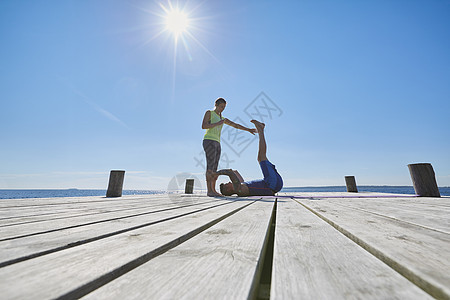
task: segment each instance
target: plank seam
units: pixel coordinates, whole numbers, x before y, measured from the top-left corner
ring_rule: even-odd
[[[0,268],[8,266],[17,263],[32,259],[38,257],[53,253],[71,248],[89,243],[116,235],[135,230],[167,221],[186,216],[192,214],[210,209],[221,206],[228,205],[235,202],[228,202],[220,204],[211,206],[201,209],[182,214],[167,218],[135,226],[125,229],[105,234],[88,239],[78,241],[70,243],[66,245],[43,251],[24,256],[14,259],[6,261],[0,263]]]
[[[154,258],[185,242],[218,223],[245,208],[255,203],[257,201],[253,201],[232,211],[197,228],[184,235],[177,238],[123,265],[75,289],[67,293],[56,298],[61,300],[78,299],[101,287],[140,266]]]
[[[30,207],[43,206],[64,205],[88,204],[93,203],[103,202],[107,202],[111,203],[115,201],[117,202],[124,199],[120,199],[114,200],[110,198],[102,197],[106,199],[104,200],[97,200],[73,202],[66,202],[50,203],[38,204],[20,205],[4,206],[0,206],[0,209],[9,208],[17,208]],[[56,198],[27,198],[25,199],[7,199],[10,200],[51,200]],[[137,199],[129,198],[131,199],[126,199],[126,201],[130,201],[134,200],[138,201],[142,199],[140,198],[135,198]],[[161,198],[163,198],[162,195]],[[141,198],[144,199],[146,198]],[[71,200],[73,199],[68,199]]]
[[[386,255],[375,247],[364,241],[356,236],[350,232],[306,205],[293,198],[292,199],[302,206],[310,211],[329,224],[345,236],[351,240],[401,275],[420,288],[432,296],[438,299],[450,299],[450,295],[449,295],[439,286],[427,280],[422,278],[411,270],[405,266],[397,262],[393,259]]]
[[[407,224],[425,229],[430,230],[444,234],[450,234],[449,232],[447,232],[432,228],[422,225],[409,222],[410,221],[403,220],[393,217],[373,212],[360,208],[339,203],[335,203],[339,206],[346,208],[357,210],[372,214],[381,217],[393,220],[398,222],[402,222]]]
[[[147,205],[149,206],[135,207],[123,209],[110,210],[108,211],[91,213],[87,213],[76,215],[57,217],[52,218],[43,220],[25,221],[20,223],[14,223],[10,224],[0,225],[0,228],[27,224],[43,222],[58,220],[63,219],[68,219],[72,218],[88,216],[106,214],[108,213],[123,212],[131,210],[145,209],[152,208],[150,207],[157,208],[153,205]],[[175,209],[177,209],[181,207],[185,207],[202,204],[213,202],[217,201],[215,200],[210,200],[212,201],[199,202],[190,205],[184,206],[180,206],[168,208],[166,208],[166,210]],[[34,216],[26,216],[29,217],[36,217]],[[25,217],[20,217],[23,218]]]
[[[141,202],[136,203],[124,203],[122,207],[122,205],[113,204],[115,209],[106,211],[105,212],[123,211],[127,210],[152,207],[156,208],[166,206],[163,204],[153,204],[149,205],[137,206],[134,204],[144,204]],[[63,212],[47,212],[43,213],[31,214],[12,216],[4,217],[0,217],[0,221],[19,218],[26,218],[44,216],[53,215],[57,215]],[[82,212],[89,209],[86,207],[72,207],[70,208],[64,208],[64,212],[70,213],[73,209],[75,212]],[[4,210],[0,209],[0,213],[6,212],[7,213],[11,211],[11,209],[6,209]],[[103,208],[101,207],[94,207],[97,209],[108,209],[111,207],[110,205]],[[210,202],[209,200],[204,202]]]
[[[0,239],[0,242],[17,239],[27,237],[44,234],[63,230],[76,228],[86,226],[102,223],[113,221],[141,216],[155,213],[183,208],[197,205],[199,204],[192,204],[188,205],[169,208],[152,211],[136,214],[119,217],[107,219],[91,222],[75,225],[49,230],[28,234],[12,237]]]
[[[264,293],[261,289],[262,280],[263,272],[267,272],[271,273],[272,271],[273,258],[274,238],[276,222],[277,198],[275,198],[271,216],[264,240],[263,246],[261,250],[256,269],[252,282],[248,297],[247,299],[251,300],[256,299],[269,299],[270,297],[271,274],[268,274],[268,282],[266,283],[269,287],[269,294],[267,298],[262,296],[261,294]]]

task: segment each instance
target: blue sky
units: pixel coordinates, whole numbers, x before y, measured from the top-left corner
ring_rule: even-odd
[[[171,1],[172,6],[184,9],[190,20],[188,31],[175,47],[173,34],[164,30],[164,8],[171,7],[168,1],[13,1],[0,1],[0,91],[2,107],[0,111],[0,188],[106,188],[110,169],[126,169],[124,189],[166,189],[172,177],[184,172],[203,179],[202,118],[217,97],[223,97],[229,102],[223,116],[249,124],[249,113],[258,108],[267,125],[268,156],[282,175],[286,186],[344,185],[344,175],[355,175],[358,185],[411,185],[407,163],[432,162],[440,186],[450,186],[450,18],[450,1],[324,1]],[[262,177],[256,161],[257,144],[250,134],[235,136],[225,133],[221,144],[224,157],[220,166],[239,170],[246,180]]]

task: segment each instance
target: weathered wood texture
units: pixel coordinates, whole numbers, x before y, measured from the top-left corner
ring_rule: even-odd
[[[357,193],[358,191],[355,178],[354,176],[345,176],[345,179],[347,192],[353,192]]]
[[[355,210],[359,210],[382,216],[403,222],[409,223],[445,233],[450,234],[450,222],[449,213],[450,203],[449,198],[434,198],[431,202],[429,198],[392,198],[366,199],[343,198],[339,199],[321,199],[328,201],[333,205],[339,207],[344,207]]]
[[[53,220],[30,224],[26,224],[8,227],[0,229],[0,240],[8,243],[0,243],[0,266],[59,251],[83,244],[128,232],[169,219],[182,218],[185,214],[195,211],[209,208],[228,202],[208,202],[200,202],[195,205],[177,206],[169,206],[163,209],[141,209],[137,213],[131,214],[127,211],[114,212],[114,217],[110,216],[106,218],[105,214],[93,215]],[[43,240],[52,241],[44,244]]]
[[[429,197],[440,197],[440,193],[438,187],[435,176],[435,173],[431,164],[427,163],[421,163],[417,164],[409,164],[408,166],[413,184],[416,194],[420,196]]]
[[[449,261],[450,203],[448,197],[435,198],[413,197],[372,193],[284,193],[277,197],[215,198],[194,194],[177,194],[126,196],[119,198],[91,197],[44,199],[26,199],[0,200],[0,293],[4,299],[46,299],[62,297],[68,299],[84,297],[94,299],[205,299],[246,299],[257,295],[262,296],[261,291],[269,291],[271,299],[368,298],[426,299],[430,294],[438,298],[449,298]],[[264,274],[268,274],[269,282],[259,282],[264,260]],[[270,228],[274,228],[274,239],[270,232]]]
[[[111,170],[110,175],[108,187],[106,197],[120,197],[122,196],[122,192],[125,173],[125,171],[119,170]]]
[[[278,201],[277,210],[271,295],[271,299],[426,299],[431,297],[409,281],[340,233],[327,223],[298,203],[292,200],[287,199]]]
[[[253,286],[258,283],[253,282],[258,269],[258,264],[266,237],[273,208],[273,200],[255,203],[212,227],[178,247],[172,249],[148,263],[137,268],[111,283],[93,292],[85,298],[90,299],[143,299],[149,297],[153,299],[246,299],[251,294]],[[130,295],[130,290],[139,291]]]
[[[300,199],[298,201],[362,247],[387,264],[433,296],[444,299],[450,297],[450,248],[450,236],[447,232],[437,230],[383,215],[374,210],[367,209],[363,210],[336,204],[336,199],[330,200],[310,200]],[[449,215],[447,209],[447,216],[440,220],[443,227],[448,229]],[[427,198],[431,202],[434,198]]]
[[[369,192],[356,193],[340,192],[278,192],[276,196],[292,198],[290,197],[301,198],[312,198],[316,199],[335,198],[387,198],[404,197],[402,198],[411,197],[417,197],[416,195],[394,194],[385,193]]]
[[[222,201],[222,203],[207,208],[199,209],[192,208],[190,212],[176,218],[167,218],[135,229],[65,249],[10,265],[0,269],[0,289],[11,298],[53,298],[61,296],[74,297],[79,297],[104,284],[174,247],[248,205],[253,201]],[[111,224],[121,221],[112,221]],[[28,279],[23,280],[24,276]]]
[[[185,188],[185,194],[191,194],[193,193],[194,183],[194,179],[186,179]]]

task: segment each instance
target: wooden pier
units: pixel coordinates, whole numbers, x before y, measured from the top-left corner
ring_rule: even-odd
[[[432,198],[369,193],[282,193],[275,197],[213,198],[202,195],[173,194],[126,196],[119,198],[92,197],[0,200],[0,291],[1,299],[297,299],[450,299],[450,197]]]

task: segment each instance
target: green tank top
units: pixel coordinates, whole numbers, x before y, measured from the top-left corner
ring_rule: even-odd
[[[204,139],[207,139],[216,141],[220,143],[221,129],[222,131],[223,124],[218,126],[217,126],[206,130],[206,134],[204,135]],[[218,122],[225,118],[224,117],[220,117],[214,110],[211,110],[211,116],[210,120],[211,124],[217,123]]]

